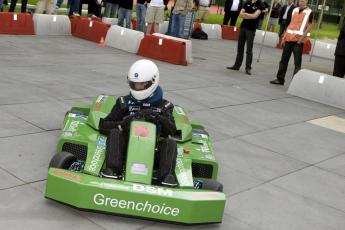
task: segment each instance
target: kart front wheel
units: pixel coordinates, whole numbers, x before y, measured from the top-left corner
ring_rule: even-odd
[[[72,154],[68,152],[62,152],[55,154],[51,160],[49,166],[49,168],[54,167],[54,168],[69,169],[70,166],[77,160],[75,156],[75,155]]]
[[[222,192],[223,190],[223,185],[217,181],[209,179],[205,180],[204,180],[202,184],[202,189],[215,191]]]

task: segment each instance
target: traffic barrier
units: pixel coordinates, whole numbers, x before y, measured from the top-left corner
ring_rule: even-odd
[[[336,77],[321,73],[305,69],[302,69],[295,75],[290,85],[288,90],[288,94],[289,94],[303,98],[343,109],[345,109],[345,79]]]
[[[145,36],[143,32],[129,29],[115,25],[113,25],[108,31],[106,36],[105,43],[108,46],[118,49],[126,51],[132,53],[137,53],[141,42],[144,37]]]
[[[107,32],[110,27],[110,25],[103,23],[98,21],[90,20],[87,18],[78,18],[76,26],[75,31],[72,35],[86,40],[87,40],[99,43],[102,37],[106,37]]]
[[[73,36],[76,30],[77,25],[79,21],[79,20],[84,19],[91,21],[96,21],[101,22],[103,21],[99,18],[95,17],[89,17],[75,16],[71,16],[69,17],[71,24],[71,32]]]
[[[160,37],[152,35],[146,35],[142,40],[137,54],[141,56],[147,57],[166,62],[179,65],[187,65],[186,56],[186,43],[179,41]]]
[[[312,47],[310,39],[307,39],[305,43],[304,42],[303,50],[303,54],[309,54],[311,50],[311,45]],[[277,44],[276,47],[277,48],[281,49],[283,48],[282,43],[282,39],[280,36]]]
[[[20,13],[16,13],[2,12],[4,13],[0,13],[0,34],[24,35],[34,35],[34,29],[32,17],[30,14]]]
[[[240,28],[235,26],[229,26],[223,25],[222,28],[222,39],[229,40],[238,40],[239,38],[239,34]]]
[[[118,18],[111,18],[103,17],[102,20],[103,23],[111,25],[117,25],[118,21]]]
[[[313,53],[314,56],[322,57],[324,58],[333,59],[335,58],[334,55],[336,47],[336,44],[329,43],[320,41],[316,41],[315,46]],[[345,66],[345,63],[344,64]]]
[[[170,39],[183,42],[186,44],[186,59],[187,63],[193,63],[192,52],[192,44],[191,40],[184,39],[166,35],[164,34],[159,33],[155,33],[152,35],[168,39]]]
[[[262,40],[266,32],[266,34],[264,42],[264,46],[272,47],[276,47],[276,46],[279,41],[279,37],[277,33],[270,32],[266,31],[267,32],[260,30],[256,30],[256,31],[254,39],[254,43],[259,44],[263,43],[262,42]]]
[[[208,34],[208,39],[222,39],[222,29],[220,25],[218,24],[209,24],[201,23],[201,27],[204,32]]]
[[[71,23],[68,17],[64,15],[56,15],[38,14],[34,14],[33,18],[35,34],[38,35],[71,35]]]

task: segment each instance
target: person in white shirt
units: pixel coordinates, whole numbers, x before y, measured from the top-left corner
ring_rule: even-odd
[[[225,13],[223,21],[223,25],[228,25],[229,21],[231,26],[235,26],[238,17],[243,5],[243,0],[227,0],[225,1],[224,10]]]
[[[206,19],[207,16],[209,11],[210,1],[208,0],[200,0],[199,2],[197,14],[196,19],[197,17],[197,21],[202,22]]]
[[[146,34],[151,34],[151,32],[155,33],[158,32],[160,23],[163,23],[164,19],[164,9],[167,4],[168,1],[165,2],[164,0],[151,0],[148,6],[146,14],[145,20],[147,24]]]

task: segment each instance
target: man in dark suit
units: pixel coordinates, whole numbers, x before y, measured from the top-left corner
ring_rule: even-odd
[[[333,75],[339,77],[344,78],[345,72],[345,64],[344,66],[345,60],[345,18],[339,35],[335,52],[335,58]]]
[[[237,19],[242,8],[243,2],[243,0],[226,0],[225,2],[224,11],[225,13],[223,21],[223,25],[228,25],[229,21],[231,26],[235,26]]]
[[[286,30],[286,29],[289,24],[291,20],[291,18],[292,12],[295,7],[293,3],[295,2],[292,0],[288,0],[286,5],[283,6],[280,12],[279,18],[279,22],[280,28],[279,36],[283,36],[282,35]]]

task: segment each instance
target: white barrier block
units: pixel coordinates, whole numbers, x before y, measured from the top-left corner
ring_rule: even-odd
[[[174,37],[163,34],[157,33],[155,33],[152,35],[168,39],[172,39],[173,40],[185,42],[186,46],[186,59],[187,63],[193,63],[192,52],[192,41],[190,40],[179,38]]]
[[[302,69],[295,75],[290,85],[288,90],[288,94],[318,102],[343,109],[345,109],[345,79],[305,69]]]
[[[266,32],[266,34],[264,42],[264,46],[272,47],[276,47],[276,46],[279,41],[279,37],[277,33],[269,32],[260,30],[256,30],[254,41],[254,43],[259,44],[263,43],[262,42],[262,40]]]
[[[323,57],[324,58],[333,59],[335,58],[334,55],[336,47],[336,44],[333,44],[325,42],[320,41],[316,41],[315,46],[313,53],[313,56]]]
[[[209,24],[201,23],[201,27],[204,32],[208,34],[208,38],[211,39],[222,39],[222,29],[220,25],[218,24]]]
[[[108,46],[112,47],[132,53],[137,53],[142,39],[144,38],[144,33],[142,32],[129,29],[115,25],[114,25],[112,26],[111,26],[107,33],[105,40],[105,44]]]
[[[111,18],[103,17],[102,20],[103,23],[111,25],[117,25],[118,21],[118,18]]]
[[[70,19],[65,15],[54,15],[38,14],[34,14],[33,19],[34,28],[36,36],[37,35],[71,35],[71,26]]]
[[[168,30],[169,21],[164,21],[164,22],[159,24],[159,31],[157,31],[161,34],[166,34]]]

